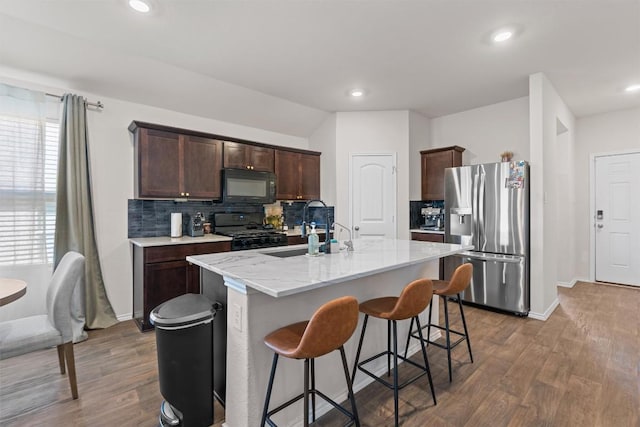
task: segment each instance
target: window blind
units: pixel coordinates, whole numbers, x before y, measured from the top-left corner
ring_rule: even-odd
[[[59,131],[59,123],[52,119],[15,117],[3,114],[0,119],[0,265],[27,264],[45,264],[52,263],[55,226],[55,202]]]

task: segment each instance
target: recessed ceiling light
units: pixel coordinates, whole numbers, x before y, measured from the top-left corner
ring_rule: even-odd
[[[349,95],[352,97],[357,98],[363,97],[365,95],[365,91],[362,89],[353,89],[349,91]]]
[[[509,39],[513,36],[513,31],[509,30],[501,30],[493,34],[492,40],[497,43],[503,42]]]
[[[151,9],[150,4],[142,0],[129,0],[128,2],[130,7],[139,12],[144,13],[148,13]]]
[[[640,91],[640,84],[634,84],[625,88],[625,91],[628,92],[635,92]]]

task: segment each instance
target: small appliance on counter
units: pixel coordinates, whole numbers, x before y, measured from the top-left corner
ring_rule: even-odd
[[[182,213],[171,213],[170,220],[171,218],[171,231],[170,236],[173,238],[177,238],[182,237]]]
[[[430,207],[429,206],[421,208],[421,214],[424,218],[424,224],[419,227],[423,230],[430,230],[439,231],[444,230],[444,216],[443,209],[436,207]]]
[[[204,219],[202,213],[197,212],[189,219],[188,230],[188,234],[192,237],[204,236]]]

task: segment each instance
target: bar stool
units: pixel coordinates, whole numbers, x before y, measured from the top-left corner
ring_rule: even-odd
[[[464,290],[469,286],[473,273],[473,267],[471,263],[466,263],[457,267],[449,281],[433,280],[433,295],[443,296],[445,319],[445,326],[433,325],[431,323],[432,303],[429,308],[429,322],[427,326],[427,345],[432,344],[447,351],[448,362],[449,380],[451,383],[452,377],[451,350],[456,346],[463,341],[467,342],[468,349],[471,362],[473,364],[473,359],[469,337],[460,294]],[[449,324],[448,301],[449,297],[456,295],[462,321],[464,329],[464,333],[451,329]],[[432,326],[445,331],[446,344],[444,345],[430,340],[430,330]],[[407,338],[407,347],[411,338],[424,339],[421,333],[418,337],[411,329]],[[450,335],[452,333],[461,337],[452,344]],[[414,326],[412,321],[411,327]]]
[[[422,340],[421,345],[424,362],[424,367],[405,357],[398,354],[397,344],[398,340],[397,333],[397,321],[411,318],[420,326],[418,315],[424,310],[431,300],[433,285],[430,279],[419,279],[408,284],[402,291],[399,297],[385,297],[368,300],[360,304],[359,309],[365,315],[352,375],[352,383],[355,378],[356,372],[360,370],[382,384],[394,391],[394,403],[395,423],[398,427],[398,394],[399,390],[412,383],[427,373],[434,405],[436,405],[436,399],[425,346]],[[358,363],[369,316],[387,320],[387,350]],[[362,366],[386,355],[387,357],[387,376],[390,376],[390,359],[393,355],[393,383],[386,382]],[[398,384],[398,358],[422,370],[422,371],[402,384]],[[393,332],[393,351],[391,351],[391,328]],[[418,326],[418,332],[421,337],[422,329]]]
[[[327,302],[317,310],[309,321],[303,321],[286,326],[271,333],[265,337],[264,342],[274,353],[272,365],[260,427],[266,423],[270,426],[277,426],[271,419],[271,416],[301,399],[304,399],[304,426],[309,426],[309,395],[312,395],[312,422],[315,422],[315,395],[318,395],[345,415],[351,419],[349,425],[354,424],[359,427],[359,421],[343,345],[352,335],[356,328],[358,319],[358,303],[355,297],[346,296]],[[315,389],[315,358],[340,349],[343,368],[348,390],[348,395],[352,408],[351,413],[321,392]],[[272,410],[268,411],[277,363],[279,356],[295,359],[304,359],[304,392]],[[309,376],[311,372],[311,389],[309,385]]]

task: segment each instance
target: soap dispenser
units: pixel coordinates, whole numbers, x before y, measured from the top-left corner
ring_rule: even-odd
[[[308,255],[315,256],[319,255],[319,237],[317,233],[315,228],[316,226],[315,222],[311,222],[310,226],[311,230],[308,239]]]

